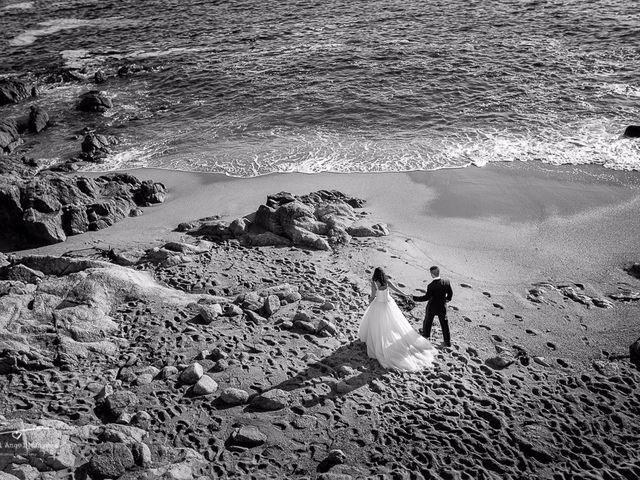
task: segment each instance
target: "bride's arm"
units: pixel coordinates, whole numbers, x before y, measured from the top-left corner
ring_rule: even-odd
[[[394,291],[405,297],[408,296],[405,292],[401,291],[391,280],[387,280],[388,286]]]
[[[370,304],[375,298],[376,294],[376,289],[375,284],[373,280],[372,279],[370,283],[371,291],[369,296],[369,300]]]

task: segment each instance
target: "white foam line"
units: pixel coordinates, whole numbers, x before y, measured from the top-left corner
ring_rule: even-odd
[[[135,21],[115,17],[103,19],[84,19],[64,18],[51,20],[37,24],[43,28],[27,30],[10,40],[9,44],[13,46],[25,46],[33,44],[39,37],[51,35],[61,31],[80,28],[88,26],[95,26],[100,27],[128,24]]]
[[[2,8],[2,10],[25,10],[32,9],[34,6],[34,2],[22,2],[18,3],[10,4]]]

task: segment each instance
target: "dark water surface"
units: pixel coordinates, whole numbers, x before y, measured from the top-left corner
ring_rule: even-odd
[[[540,160],[552,163],[595,163],[618,169],[640,169],[640,141],[619,138],[626,125],[640,122],[640,10],[632,0],[586,0],[316,1],[99,1],[21,2],[0,0],[1,74],[15,74],[57,64],[75,66],[90,76],[95,70],[117,62],[133,61],[154,71],[127,79],[111,80],[102,86],[117,105],[98,126],[115,130],[123,142],[105,164],[104,169],[145,166],[249,176],[279,171],[333,172],[426,170],[499,161]],[[78,151],[78,144],[69,144],[68,133],[95,120],[69,113],[85,86],[67,85],[47,90],[40,102],[58,112],[59,127],[44,136],[55,147],[33,151],[35,156],[58,158]]]

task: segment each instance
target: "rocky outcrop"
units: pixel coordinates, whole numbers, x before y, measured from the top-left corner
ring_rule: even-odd
[[[35,90],[29,83],[15,79],[2,79],[0,82],[0,105],[15,103],[18,103],[32,96],[35,96]]]
[[[76,108],[79,110],[90,112],[97,112],[102,113],[114,106],[111,100],[104,91],[92,90],[81,95],[80,100]]]
[[[84,177],[69,177],[62,174],[50,173],[26,179],[11,174],[0,178],[0,218],[7,227],[3,233],[12,232],[17,239],[36,245],[57,243],[65,240],[67,236],[105,228],[128,216],[140,206],[147,206],[164,200],[164,186],[148,181],[142,182],[132,175],[126,174],[110,174],[93,179]]]
[[[349,243],[352,236],[363,237],[376,237],[390,234],[385,224],[369,222],[362,218],[364,214],[355,210],[363,207],[365,201],[344,195],[340,192],[323,190],[298,197],[286,192],[269,195],[265,204],[260,206],[256,212],[248,217],[235,219],[229,224],[215,217],[180,225],[179,230],[194,235],[217,241],[236,238],[247,246],[285,246],[289,245],[318,250],[328,250],[339,245]]]
[[[0,152],[11,153],[18,146],[22,143],[18,130],[18,125],[16,121],[12,119],[7,119],[3,120],[0,120]]]

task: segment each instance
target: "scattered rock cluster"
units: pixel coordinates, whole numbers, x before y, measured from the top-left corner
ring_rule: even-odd
[[[286,192],[268,196],[266,204],[260,206],[254,214],[233,220],[230,224],[216,218],[207,218],[194,222],[181,224],[177,230],[216,241],[234,238],[249,246],[291,246],[321,250],[329,250],[333,247],[349,243],[352,237],[375,237],[389,235],[387,225],[367,221],[363,212],[358,213],[354,210],[362,208],[364,202],[336,191],[324,190],[298,197]]]

